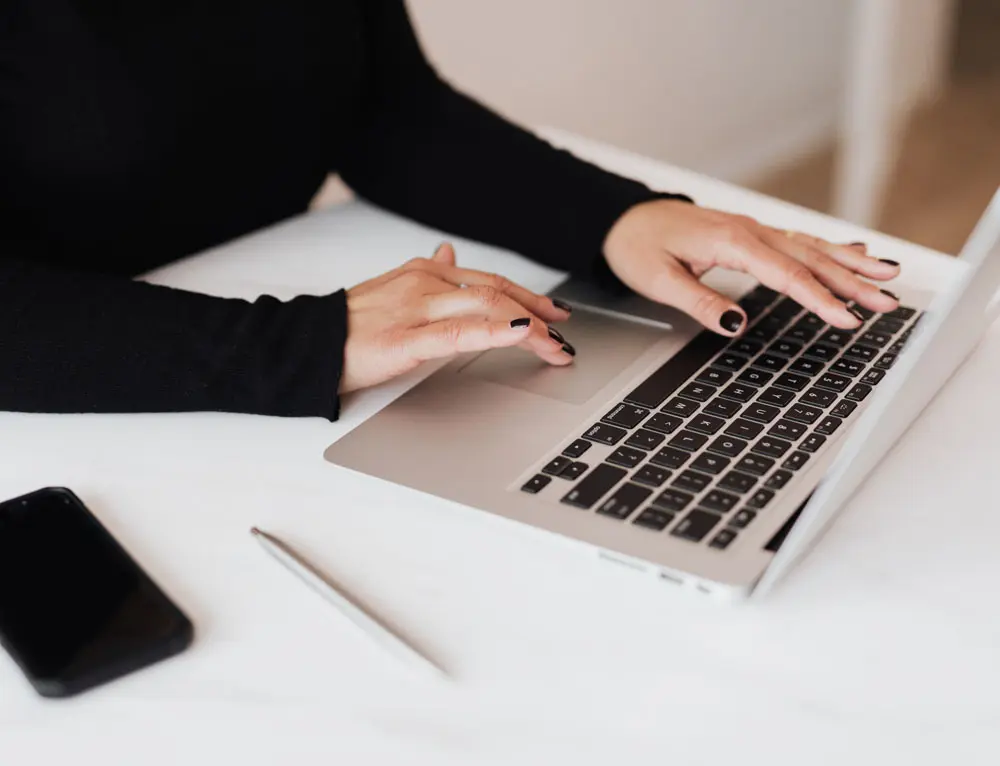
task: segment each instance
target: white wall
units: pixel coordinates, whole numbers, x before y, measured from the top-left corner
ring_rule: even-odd
[[[521,123],[561,127],[721,177],[742,181],[825,142],[835,131],[851,0],[408,0],[426,51],[448,79]]]

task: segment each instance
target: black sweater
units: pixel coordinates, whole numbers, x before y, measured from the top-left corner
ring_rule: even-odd
[[[436,75],[419,48],[402,0],[4,0],[0,5],[0,365],[0,409],[49,412],[222,411],[335,418],[347,320],[344,292],[283,302],[267,295],[252,302],[214,297],[133,281],[135,275],[303,211],[329,171],[337,171],[358,194],[383,207],[436,228],[517,251],[543,263],[568,271],[592,269],[607,231],[626,208],[654,196],[645,186],[611,175],[549,146],[451,88]]]

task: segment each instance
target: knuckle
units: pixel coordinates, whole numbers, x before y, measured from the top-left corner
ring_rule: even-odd
[[[420,257],[412,258],[404,264],[403,269],[409,271],[421,271],[426,270],[430,263],[428,259]]]
[[[785,289],[782,291],[787,292],[796,287],[810,287],[815,281],[812,271],[808,267],[798,262],[796,265],[789,267],[785,274]]]
[[[426,276],[423,272],[407,271],[402,273],[394,280],[399,288],[407,292],[416,290],[425,283]]]
[[[503,301],[505,297],[502,291],[491,285],[479,285],[474,288],[476,297],[480,304],[489,309],[498,307]]]
[[[440,337],[449,348],[455,349],[459,348],[465,335],[465,326],[459,319],[450,319],[441,323],[439,329]]]
[[[720,312],[723,301],[722,297],[712,292],[705,292],[699,296],[694,305],[693,309],[696,315],[708,317],[713,317]]]

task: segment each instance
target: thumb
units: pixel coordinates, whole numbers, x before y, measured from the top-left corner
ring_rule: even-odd
[[[456,256],[454,248],[450,243],[445,242],[438,246],[431,259],[434,262],[454,266],[456,262]]]
[[[746,328],[747,318],[742,308],[731,299],[713,290],[702,283],[683,267],[678,264],[665,264],[661,262],[659,275],[650,281],[647,297],[675,307],[690,315],[710,330],[733,338]]]

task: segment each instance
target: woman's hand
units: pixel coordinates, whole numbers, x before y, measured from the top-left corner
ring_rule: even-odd
[[[900,273],[897,262],[868,257],[864,244],[838,245],[797,232],[786,232],[771,228],[749,217],[724,213],[676,200],[658,200],[637,205],[626,212],[611,229],[604,243],[605,258],[613,272],[629,287],[648,298],[680,308],[712,330],[728,336],[736,335],[746,326],[746,315],[735,302],[703,285],[698,279],[714,265],[748,273],[770,288],[788,295],[835,327],[854,329],[861,321],[841,299],[850,299],[878,313],[893,310],[899,305],[896,297],[861,278],[888,280]]]
[[[340,388],[341,393],[372,386],[412,370],[424,361],[454,356],[459,353],[509,346],[521,346],[553,365],[569,365],[576,350],[546,323],[568,319],[569,309],[547,297],[540,296],[497,275],[456,267],[454,249],[446,243],[429,259],[417,258],[390,272],[356,286],[347,292],[348,330]]]

